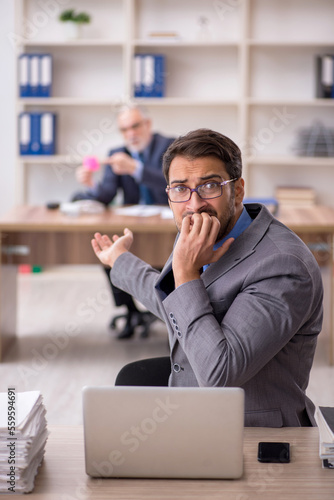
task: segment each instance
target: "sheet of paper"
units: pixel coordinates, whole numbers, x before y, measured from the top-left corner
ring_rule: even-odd
[[[172,218],[172,212],[169,207],[156,205],[143,205],[137,204],[139,205],[134,205],[127,207],[119,207],[114,209],[114,212],[119,215],[134,216],[145,217],[149,217],[159,215],[163,218],[167,219],[168,218]]]

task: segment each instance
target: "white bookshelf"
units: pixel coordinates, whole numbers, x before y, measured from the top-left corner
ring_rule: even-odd
[[[53,198],[65,202],[78,187],[74,179],[74,171],[81,154],[94,154],[103,159],[109,149],[121,141],[116,125],[116,106],[133,98],[132,62],[134,54],[143,52],[162,53],[166,55],[166,98],[136,99],[149,108],[156,130],[168,135],[178,135],[199,127],[213,128],[229,136],[242,147],[247,197],[273,197],[277,185],[295,184],[315,187],[320,202],[333,206],[334,158],[302,158],[294,155],[292,149],[299,128],[312,125],[315,119],[332,128],[334,113],[334,100],[315,98],[315,56],[319,53],[334,53],[334,2],[330,0],[229,0],[219,1],[195,0],[74,0],[61,8],[56,1],[53,12],[46,13],[36,0],[16,0],[16,33],[22,36],[16,47],[16,56],[23,52],[50,52],[53,56],[53,96],[48,99],[17,98],[16,112],[27,110],[48,110],[58,112],[57,156],[49,157],[17,157],[17,202],[44,203]],[[67,7],[91,13],[92,21],[84,30],[82,38],[69,41],[64,39],[61,25],[57,20],[59,12]],[[147,34],[157,32],[178,32],[179,36],[176,40],[152,40]],[[112,124],[110,134],[98,134],[99,125],[105,118]],[[208,19],[209,32],[203,35],[199,29],[198,19],[201,15]],[[21,27],[28,22],[37,25],[25,37]],[[57,171],[58,164],[65,172],[61,181]]]

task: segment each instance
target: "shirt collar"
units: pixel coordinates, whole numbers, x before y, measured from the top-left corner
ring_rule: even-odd
[[[250,225],[253,219],[250,216],[247,211],[245,207],[243,207],[243,210],[241,214],[236,223],[230,232],[221,240],[214,245],[214,250],[215,250],[221,247],[224,242],[229,238],[233,238],[235,239],[239,236],[240,236],[243,231]]]

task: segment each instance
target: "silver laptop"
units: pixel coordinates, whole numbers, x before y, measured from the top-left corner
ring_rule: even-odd
[[[86,473],[93,477],[174,478],[239,478],[243,471],[244,392],[242,388],[180,388],[158,387],[131,387],[127,386],[107,387],[83,387],[83,407]]]

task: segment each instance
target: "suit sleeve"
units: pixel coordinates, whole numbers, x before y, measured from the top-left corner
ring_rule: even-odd
[[[161,273],[134,255],[130,252],[126,252],[118,257],[110,273],[110,279],[114,285],[138,299],[147,309],[161,319],[163,319],[163,308],[159,299],[155,291],[155,284]]]
[[[232,298],[228,300],[224,296],[224,275],[220,277],[221,291],[219,295],[219,287],[215,284],[215,297],[210,296],[201,279],[185,283],[170,293],[163,301],[165,317],[170,318],[170,329],[173,329],[172,320],[178,324],[177,340],[182,348],[194,372],[200,386],[242,386],[266,365],[292,338],[296,334],[305,335],[305,343],[308,335],[318,335],[322,312],[322,287],[308,271],[304,263],[295,256],[283,255],[265,258],[250,269],[240,288]]]
[[[87,199],[95,200],[107,205],[113,200],[117,193],[120,181],[118,176],[114,174],[110,166],[105,164],[102,179],[91,188],[84,191],[75,193],[72,198],[72,201]],[[107,156],[110,156],[116,151],[110,151]]]

